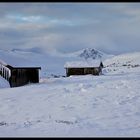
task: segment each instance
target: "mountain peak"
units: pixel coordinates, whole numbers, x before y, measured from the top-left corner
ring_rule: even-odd
[[[105,55],[101,52],[93,48],[85,48],[87,49],[83,49],[79,56],[80,57],[87,59],[91,58],[94,59],[99,59],[103,57],[101,56]]]

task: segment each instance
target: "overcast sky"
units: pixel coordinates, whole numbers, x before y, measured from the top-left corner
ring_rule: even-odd
[[[94,48],[98,49],[107,53],[115,54],[119,54],[124,53],[135,51],[140,51],[140,3],[0,3],[0,49],[27,48],[39,48],[43,49],[48,52],[53,51],[67,52],[71,52],[79,50],[85,48]]]

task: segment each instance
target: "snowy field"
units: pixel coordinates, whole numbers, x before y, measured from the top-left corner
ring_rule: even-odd
[[[106,67],[103,70],[103,75],[99,76],[85,75],[87,76],[75,76],[55,78],[41,78],[39,84],[35,84],[27,85],[22,87],[14,88],[9,88],[2,78],[0,80],[1,84],[0,91],[0,137],[124,137],[129,137],[131,136],[136,137],[140,137],[140,65],[140,53],[136,53],[132,54],[121,56],[121,55],[105,61],[104,63]]]

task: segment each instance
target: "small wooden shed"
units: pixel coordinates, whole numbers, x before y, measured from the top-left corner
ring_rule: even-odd
[[[64,67],[66,70],[66,76],[75,75],[85,75],[89,74],[96,75],[100,75],[102,72],[103,65],[102,61],[94,60],[96,61],[87,62],[89,61],[79,61],[67,62]]]
[[[9,65],[6,67],[10,68],[11,74],[10,79],[9,77],[9,82],[11,87],[16,87],[25,85],[31,83],[39,83],[39,69],[41,69],[41,67],[9,67]]]
[[[41,67],[25,66],[12,66],[2,61],[0,61],[0,75],[8,81],[9,81],[10,87],[16,87],[25,85],[31,83],[39,83],[39,71],[41,68]]]

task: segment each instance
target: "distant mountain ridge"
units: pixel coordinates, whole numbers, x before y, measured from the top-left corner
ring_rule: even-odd
[[[57,75],[65,75],[65,71],[64,66],[66,62],[77,61],[86,61],[91,62],[98,59],[103,61],[107,58],[110,58],[111,55],[109,55],[103,52],[97,50],[93,48],[87,48],[77,51],[71,53],[67,53],[57,52],[46,52],[41,48],[36,47],[27,49],[23,48],[15,48],[10,50],[4,51],[5,50],[0,50],[0,59],[13,66],[21,66],[19,65],[26,66],[38,66],[42,68],[41,71],[41,76],[54,74]]]
[[[109,55],[105,53],[94,48],[87,48],[77,51],[69,53],[65,54],[67,53],[57,52],[58,51],[52,52],[47,52],[44,50],[38,47],[33,47],[35,48],[24,49],[20,49],[16,48],[11,50],[11,51],[16,53],[17,52],[29,52],[41,54],[46,55],[50,55],[63,57],[67,57],[80,58],[87,60],[88,59],[101,59],[107,57],[112,56],[114,55]]]
[[[32,47],[34,48],[25,49],[21,49],[15,48],[10,51],[14,52],[27,52],[38,53],[43,54],[44,52],[41,48],[37,47]]]

